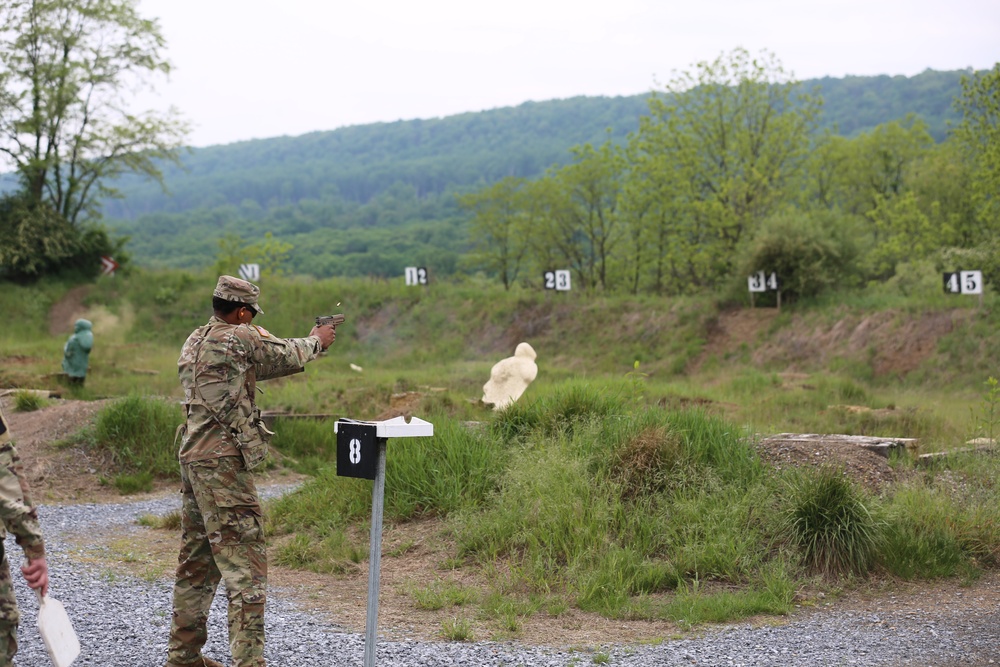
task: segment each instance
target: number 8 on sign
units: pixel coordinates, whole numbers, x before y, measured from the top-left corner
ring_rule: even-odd
[[[349,457],[351,463],[357,465],[361,460],[361,443],[356,437],[350,441],[349,446],[350,450]]]

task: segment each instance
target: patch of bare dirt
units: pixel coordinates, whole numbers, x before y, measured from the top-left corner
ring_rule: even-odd
[[[794,371],[827,366],[835,358],[848,358],[871,365],[876,376],[904,375],[918,368],[936,349],[939,340],[971,315],[969,310],[955,309],[916,314],[887,311],[863,314],[849,314],[834,322],[809,322],[809,315],[796,315],[789,326],[783,327],[765,343],[755,347],[751,359],[754,364],[763,365],[784,364],[787,370]]]
[[[876,376],[904,375],[916,369],[935,352],[939,340],[972,315],[968,309],[929,312],[918,314],[887,311],[875,313],[847,314],[833,322],[815,322],[809,314],[795,314],[790,323],[765,339],[762,335],[780,313],[772,308],[726,310],[708,324],[707,340],[702,352],[688,367],[688,373],[696,373],[706,360],[713,357],[721,359],[744,350],[751,350],[750,362],[759,367],[779,367],[790,373],[826,367],[837,358],[852,359],[859,363],[870,364]]]
[[[81,285],[71,289],[55,304],[51,308],[49,312],[49,334],[55,336],[72,333],[74,329],[74,323],[85,313],[86,309],[83,302],[90,290],[90,285]]]
[[[775,308],[755,308],[753,309],[736,309],[720,312],[718,317],[708,322],[707,331],[707,340],[700,355],[690,363],[687,369],[688,373],[696,373],[707,360],[714,357],[720,359],[729,354],[738,352],[742,347],[755,344],[761,333],[767,329],[779,313]]]

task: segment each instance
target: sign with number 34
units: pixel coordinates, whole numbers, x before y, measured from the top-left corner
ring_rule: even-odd
[[[768,275],[762,270],[753,274],[748,277],[748,287],[750,292],[764,292],[770,290],[775,291],[779,289],[779,282],[776,273],[772,272]]]

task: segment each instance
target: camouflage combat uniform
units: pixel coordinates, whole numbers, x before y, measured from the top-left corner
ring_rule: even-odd
[[[173,596],[173,615],[168,651],[168,666],[202,665],[201,650],[207,639],[207,617],[218,582],[223,580],[228,596],[228,625],[233,667],[263,667],[264,624],[267,566],[260,505],[250,468],[263,458],[269,433],[263,428],[255,402],[255,382],[300,372],[307,362],[318,357],[322,349],[319,337],[281,339],[252,324],[232,325],[213,315],[208,324],[195,330],[188,338],[178,359],[179,377],[184,390],[187,415],[179,450],[182,480],[182,545]]]
[[[16,632],[19,621],[19,614],[13,588],[8,559],[2,548],[7,530],[16,535],[16,542],[24,551],[25,556],[33,560],[45,557],[45,551],[36,510],[32,505],[29,491],[20,460],[10,435],[1,408],[0,410],[0,551],[3,555],[0,565],[0,667],[12,665],[12,659],[17,650]]]

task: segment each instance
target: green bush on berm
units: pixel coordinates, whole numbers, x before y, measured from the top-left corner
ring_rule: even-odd
[[[110,453],[115,464],[124,472],[149,472],[156,476],[179,477],[177,451],[174,442],[176,429],[184,421],[181,405],[158,398],[132,394],[111,403],[97,414],[94,427],[94,438],[95,446]]]
[[[435,416],[436,437],[393,446],[387,464],[385,512],[388,521],[405,521],[429,515],[441,516],[454,537],[459,560],[503,575],[503,588],[535,600],[554,596],[611,618],[660,618],[690,624],[789,611],[796,590],[815,572],[833,578],[865,575],[880,567],[900,577],[923,578],[970,573],[995,561],[1000,545],[1000,523],[988,471],[967,483],[969,496],[955,501],[935,490],[933,478],[880,497],[867,493],[837,469],[765,469],[744,429],[698,410],[631,409],[618,391],[571,382],[549,394],[520,401],[474,428],[446,416]],[[296,492],[273,503],[269,516],[275,534],[295,534],[297,548],[335,568],[349,557],[350,530],[370,516],[371,483],[336,477],[331,464]],[[953,475],[969,475],[960,462]]]

